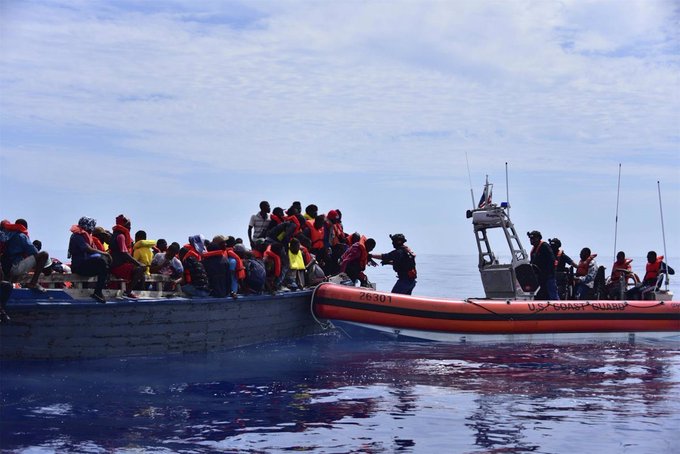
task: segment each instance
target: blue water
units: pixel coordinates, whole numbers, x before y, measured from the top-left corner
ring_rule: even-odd
[[[297,451],[321,453],[367,452],[538,453],[680,453],[680,343],[632,344],[627,342],[611,343],[458,345],[429,343],[359,342],[332,333],[293,341],[212,354],[67,362],[3,362],[1,366],[0,451],[5,452],[115,452],[194,453],[235,452],[252,453]],[[474,258],[420,256],[418,293],[440,296],[481,296]],[[368,271],[381,288],[390,288],[394,276],[385,268]]]

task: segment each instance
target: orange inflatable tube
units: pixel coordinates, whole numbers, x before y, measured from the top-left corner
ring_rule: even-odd
[[[458,300],[404,295],[373,291],[368,289],[325,283],[318,286],[314,293],[312,304],[315,315],[322,319],[348,321],[404,329],[475,334],[513,334],[595,332],[680,332],[680,301],[554,301],[492,300],[480,299]]]

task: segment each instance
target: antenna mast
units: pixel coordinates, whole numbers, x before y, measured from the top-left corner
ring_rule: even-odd
[[[468,158],[468,153],[466,152],[465,154],[467,167],[469,180],[470,187],[470,191],[472,203],[472,209],[474,210],[476,207],[475,202],[471,177],[470,168]]]
[[[614,248],[614,261],[616,261],[617,253],[617,234],[618,224],[619,202],[620,187],[621,173],[621,163],[619,163],[618,181],[617,190],[616,212],[615,219],[615,225]]]
[[[662,203],[660,185],[660,181],[657,181],[659,201],[660,213],[661,221],[662,233],[664,252],[664,257],[667,257],[665,233]],[[668,291],[669,277],[667,267],[668,269],[668,265],[666,265],[666,269],[665,290]]]

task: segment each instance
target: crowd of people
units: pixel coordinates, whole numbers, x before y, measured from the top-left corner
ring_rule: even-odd
[[[571,259],[562,249],[562,243],[557,237],[544,242],[540,232],[535,230],[527,233],[531,244],[530,259],[535,271],[540,286],[535,296],[535,300],[557,300],[572,299],[583,300],[598,297],[602,299],[628,299],[635,300],[644,299],[646,295],[660,288],[662,276],[675,274],[674,270],[663,261],[664,257],[653,251],[648,252],[644,275],[641,280],[632,270],[632,259],[628,258],[623,250],[618,252],[609,277],[605,281],[604,267],[599,267],[595,259],[598,256],[587,247],[581,249],[578,262]],[[599,279],[603,287],[602,294],[596,296],[596,284],[598,280],[598,272],[602,274]]]
[[[367,266],[376,264],[373,257],[392,265],[399,278],[393,291],[410,294],[416,284],[415,255],[408,247],[403,234],[389,235],[395,250],[384,254],[372,254],[376,241],[359,233],[345,234],[341,210],[331,210],[324,214],[312,203],[303,210],[300,202],[295,202],[285,211],[280,207],[270,208],[268,201],[261,201],[258,212],[251,216],[248,226],[247,245],[242,239],[218,234],[209,239],[199,234],[189,236],[186,244],[159,239],[148,239],[146,231],[138,230],[133,234],[131,219],[121,213],[110,230],[98,225],[95,219],[84,216],[72,227],[68,248],[70,262],[65,266],[40,249],[39,241],[30,241],[26,219],[19,219],[12,223],[6,220],[0,223],[0,275],[3,281],[15,282],[32,273],[32,277],[24,286],[38,293],[46,292],[40,283],[40,276],[49,273],[56,264],[81,276],[96,277],[91,297],[96,301],[106,303],[104,289],[125,282],[127,298],[138,298],[138,292],[149,289],[149,276],[153,274],[165,276],[162,280],[166,290],[180,290],[187,297],[230,297],[267,292],[293,291],[316,285],[329,277],[343,272],[354,285],[369,286],[370,282],[364,272]]]

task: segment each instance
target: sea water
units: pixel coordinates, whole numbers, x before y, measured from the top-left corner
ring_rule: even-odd
[[[583,342],[564,344],[451,344],[352,340],[332,332],[298,340],[209,354],[80,361],[7,361],[0,363],[0,448],[1,452],[174,453],[258,453],[298,451],[320,453],[422,453],[576,453],[680,453],[680,343]],[[454,297],[483,296],[474,257],[419,256],[417,294]],[[367,270],[380,289],[390,289],[394,279],[393,272],[386,267]]]

